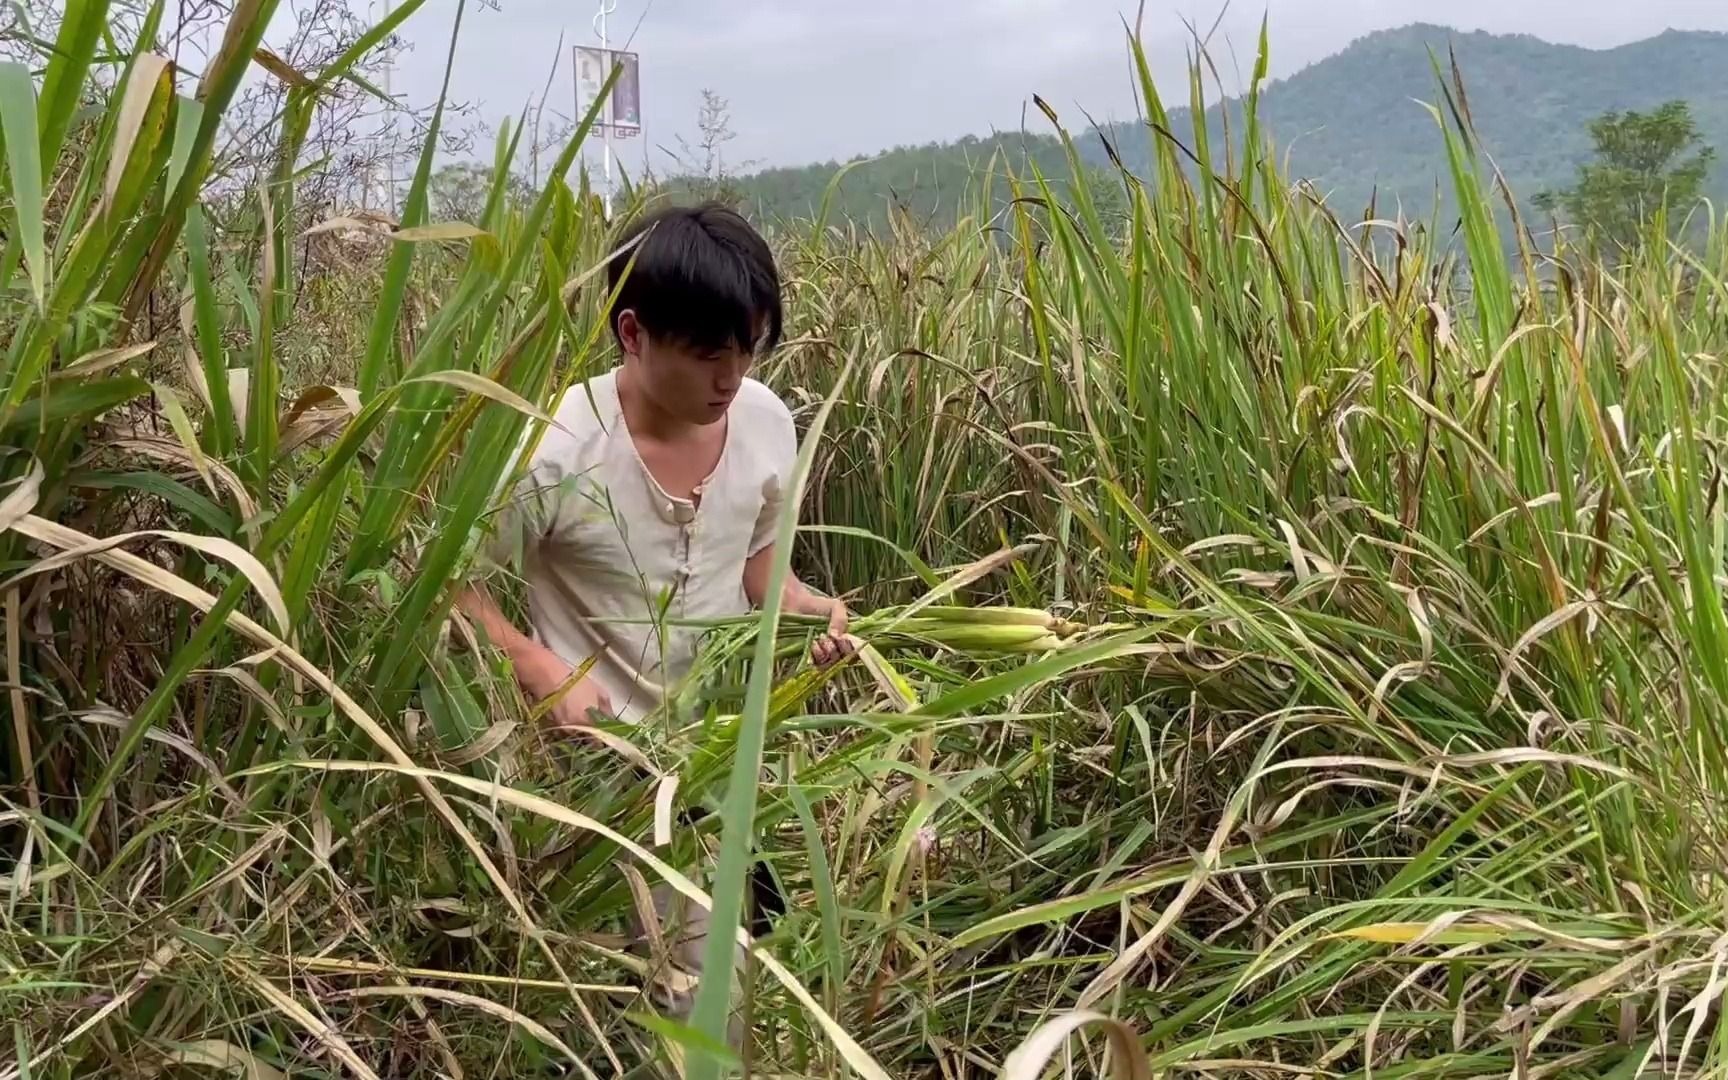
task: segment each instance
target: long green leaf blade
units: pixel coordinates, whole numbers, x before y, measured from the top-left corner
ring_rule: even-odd
[[[34,83],[28,67],[15,62],[0,63],[0,135],[4,136],[9,178],[8,190],[33,296],[38,309],[44,305],[49,274],[46,262],[42,159],[40,155],[37,104]]]

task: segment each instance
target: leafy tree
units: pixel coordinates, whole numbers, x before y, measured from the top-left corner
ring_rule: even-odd
[[[475,162],[458,162],[441,167],[430,178],[428,193],[430,219],[436,221],[464,221],[479,224],[484,216],[493,183],[493,167]],[[524,178],[512,173],[506,180],[507,193],[518,203],[532,199],[534,192]]]
[[[1715,150],[1702,144],[1689,104],[1673,100],[1647,113],[1633,111],[1605,113],[1589,125],[1597,159],[1580,167],[1573,188],[1539,195],[1538,205],[1595,231],[1602,239],[1624,250],[1634,247],[1647,235],[1652,219],[1664,206],[1684,212],[1699,200]]]

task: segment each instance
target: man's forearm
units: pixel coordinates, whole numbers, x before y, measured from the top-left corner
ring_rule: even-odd
[[[479,583],[470,583],[462,588],[456,597],[456,605],[470,620],[477,624],[490,642],[510,656],[513,661],[519,661],[524,651],[540,651],[544,648],[527,636],[509,620],[485,586]]]
[[[852,654],[853,644],[847,634],[850,615],[846,605],[838,599],[825,597],[812,590],[794,575],[788,574],[781,589],[781,611],[785,613],[827,619],[827,634],[818,635],[811,649],[812,658],[820,665],[830,664]],[[773,545],[769,545],[746,562],[743,578],[745,594],[752,605],[760,609],[768,592],[768,581],[773,558]]]
[[[820,596],[799,580],[796,575],[789,573],[784,581],[780,597],[783,614],[826,616],[832,603]],[[753,607],[761,608],[766,598],[774,548],[770,544],[746,562],[743,579],[746,596]]]
[[[483,584],[474,583],[466,586],[456,595],[456,606],[480,627],[486,638],[509,658],[516,680],[530,703],[551,700],[550,723],[565,730],[590,725],[593,715],[614,716],[613,705],[604,691],[587,678],[573,679],[573,667],[555,653],[520,630],[508,619]]]

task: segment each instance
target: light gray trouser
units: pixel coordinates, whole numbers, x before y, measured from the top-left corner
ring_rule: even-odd
[[[661,883],[650,889],[666,954],[664,958],[651,958],[655,962],[664,962],[670,971],[651,971],[649,982],[654,998],[667,1015],[681,1023],[687,1023],[693,1008],[697,978],[701,975],[709,934],[709,912],[673,889],[669,884]],[[730,973],[732,1010],[728,1026],[728,1046],[741,1052],[743,1044],[743,1022],[740,1010],[740,975],[746,955],[743,945],[735,947]],[[632,929],[644,949],[649,948],[649,936],[639,917],[632,915]]]

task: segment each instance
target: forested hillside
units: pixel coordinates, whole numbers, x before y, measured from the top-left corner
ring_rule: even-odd
[[[1419,25],[1373,34],[1265,89],[1261,118],[1294,176],[1311,180],[1341,212],[1358,212],[1377,191],[1383,213],[1400,204],[1414,216],[1431,212],[1445,162],[1435,121],[1422,102],[1439,103],[1433,56],[1444,66],[1452,49],[1465,76],[1467,102],[1484,144],[1516,191],[1526,197],[1570,181],[1576,165],[1591,153],[1587,123],[1607,110],[1646,109],[1675,98],[1689,101],[1706,143],[1728,151],[1728,33],[1672,32],[1607,51],[1557,45],[1531,37],[1456,32],[1440,26]],[[967,198],[980,166],[1000,151],[1015,166],[1032,157],[1048,173],[1065,175],[1059,144],[1037,110],[1028,110],[1028,130],[892,150],[855,163],[835,189],[832,212],[881,223],[891,202],[904,206],[918,219],[944,223]],[[797,168],[770,169],[736,181],[748,204],[767,219],[811,216],[842,163],[830,161]],[[1148,131],[1135,123],[1104,128],[1128,166],[1143,172],[1149,159]],[[1098,168],[1108,165],[1102,142],[1094,131],[1079,140],[1085,157]],[[1225,110],[1239,117],[1240,100],[1207,112],[1214,142],[1222,135]],[[1173,130],[1186,142],[1193,142],[1192,115],[1183,108],[1172,112]],[[1719,169],[1708,187],[1712,194],[1728,193],[1728,169]]]

